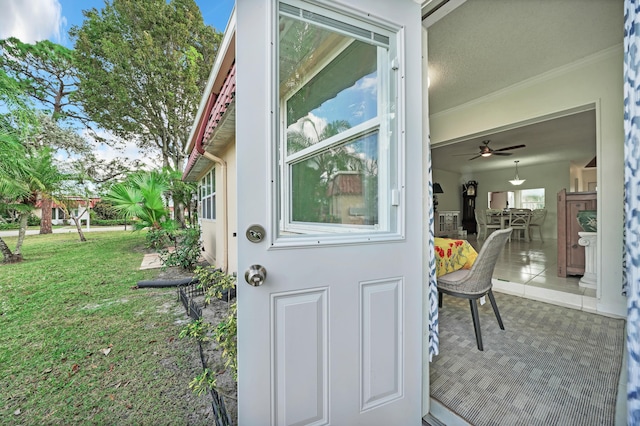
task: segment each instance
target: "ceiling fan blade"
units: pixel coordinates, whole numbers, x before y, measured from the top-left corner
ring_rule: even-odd
[[[513,155],[513,153],[505,152],[498,152],[494,151],[492,155],[503,156],[508,156]]]
[[[526,147],[526,145],[514,145],[516,146],[512,146],[498,149],[494,150],[494,153],[497,152],[510,150],[522,148]]]
[[[454,154],[451,156],[462,156],[477,155],[477,154],[475,151],[474,153],[458,154]]]
[[[469,159],[469,161],[470,161],[477,158],[481,157],[481,155],[476,155],[478,156],[475,156]]]

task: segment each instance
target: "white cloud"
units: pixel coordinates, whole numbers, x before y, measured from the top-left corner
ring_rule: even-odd
[[[16,37],[23,42],[30,43],[51,38],[56,42],[61,42],[61,28],[66,25],[66,18],[62,16],[61,12],[62,8],[58,0],[2,0],[2,13],[0,13],[0,39],[12,37]]]
[[[311,112],[305,116],[300,118],[297,122],[290,125],[287,130],[292,131],[298,132],[302,132],[309,140],[318,142],[318,135],[321,135],[324,129],[327,125],[327,119],[322,117],[317,116]]]
[[[134,141],[120,141],[117,149],[98,142],[92,137],[88,131],[84,131],[82,136],[94,145],[94,154],[100,159],[108,161],[118,158],[125,158],[131,160],[139,159],[144,166],[145,169],[149,170],[160,167],[162,163],[159,155],[144,154],[138,149]],[[117,137],[106,131],[102,130],[97,130],[98,136],[108,140],[118,140]]]

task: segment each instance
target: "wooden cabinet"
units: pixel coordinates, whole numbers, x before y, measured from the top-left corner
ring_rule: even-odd
[[[458,238],[458,231],[459,211],[437,211],[435,217],[435,226],[434,228],[435,236],[440,237]]]
[[[557,226],[558,234],[557,240],[558,248],[558,276],[565,277],[568,275],[584,275],[585,267],[585,252],[584,247],[578,244],[579,237],[578,233],[582,230],[577,221],[577,212],[583,210],[597,210],[597,192],[581,192],[567,193],[564,188],[558,194],[557,199],[558,203],[557,208],[558,222]]]

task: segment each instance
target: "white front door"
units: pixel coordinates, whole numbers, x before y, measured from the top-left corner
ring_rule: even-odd
[[[353,424],[380,425],[421,423],[422,347],[422,225],[421,34],[419,5],[412,1],[358,0],[339,2],[241,0],[237,2],[237,103],[238,285],[239,419],[240,425]],[[245,282],[245,273],[254,264],[266,269],[266,280],[254,275],[252,286]]]

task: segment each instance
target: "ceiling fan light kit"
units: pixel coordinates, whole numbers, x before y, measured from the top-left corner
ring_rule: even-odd
[[[509,156],[513,154],[509,152],[504,152],[510,150],[523,148],[526,146],[522,144],[506,147],[498,149],[493,149],[489,146],[490,140],[485,140],[481,142],[484,144],[479,146],[479,152],[476,154],[468,154],[474,156],[468,160],[473,160],[480,157],[490,157],[494,155],[499,156]],[[466,154],[459,154],[462,155],[468,155]]]
[[[516,172],[515,177],[513,180],[509,180],[510,183],[515,186],[518,186],[525,182],[526,179],[520,179],[518,173],[518,166],[519,160],[515,160],[517,161],[514,161],[516,165]]]

